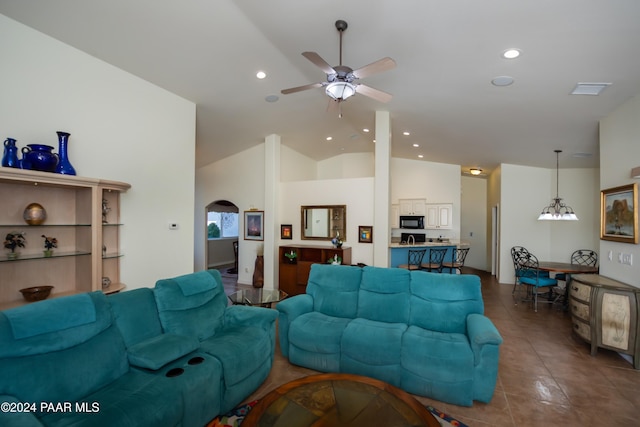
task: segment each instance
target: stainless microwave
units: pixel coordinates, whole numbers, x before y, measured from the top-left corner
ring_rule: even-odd
[[[400,216],[399,224],[400,222],[400,228],[407,229],[424,229],[424,216]]]

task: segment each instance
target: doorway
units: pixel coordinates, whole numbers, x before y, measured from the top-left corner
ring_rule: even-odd
[[[206,232],[205,252],[207,269],[219,269],[228,273],[237,275],[238,261],[238,246],[239,210],[237,206],[232,202],[227,200],[217,200],[206,206],[205,222]]]

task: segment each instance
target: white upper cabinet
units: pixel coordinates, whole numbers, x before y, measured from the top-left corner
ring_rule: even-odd
[[[399,199],[399,215],[426,215],[426,199]]]
[[[452,229],[453,227],[452,221],[453,213],[453,204],[449,203],[444,204],[426,204],[425,227],[427,229]]]

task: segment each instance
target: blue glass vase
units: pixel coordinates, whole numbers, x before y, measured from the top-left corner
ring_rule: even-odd
[[[59,160],[55,170],[56,173],[70,175],[76,175],[75,169],[70,162],[68,156],[68,141],[70,134],[66,132],[57,131],[59,146],[58,154]]]
[[[16,146],[16,140],[12,138],[7,138],[4,142],[4,151],[1,164],[4,168],[5,167],[19,168],[18,150]]]

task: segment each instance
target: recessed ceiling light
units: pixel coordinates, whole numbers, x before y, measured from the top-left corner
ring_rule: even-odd
[[[269,95],[265,97],[265,99],[266,101],[271,103],[276,102],[280,99],[279,98],[277,95]]]
[[[578,83],[570,94],[575,95],[598,95],[607,87],[611,85],[611,83]]]
[[[418,158],[422,158],[425,156],[421,154],[420,155],[419,153]]]
[[[367,133],[370,131],[368,130],[370,129],[366,128],[361,129],[363,130],[363,132]]]
[[[504,59],[514,59],[520,56],[521,52],[519,49],[512,48],[510,49],[505,50],[502,55]]]
[[[482,169],[478,168],[471,168],[470,171],[471,174],[476,176],[481,174],[482,173]]]
[[[419,148],[419,144],[415,143],[413,144],[412,145],[412,146],[417,148],[418,146]]]
[[[258,71],[256,75],[257,78],[260,79],[264,79],[266,77],[266,73],[262,71]]]
[[[497,77],[496,77],[491,81],[493,85],[501,87],[511,85],[514,81],[513,77],[507,76],[499,76]]]
[[[331,141],[333,138],[330,136],[326,137],[327,142],[328,141]]]
[[[405,136],[409,136],[410,134],[410,132],[406,131],[404,131],[403,134]]]

